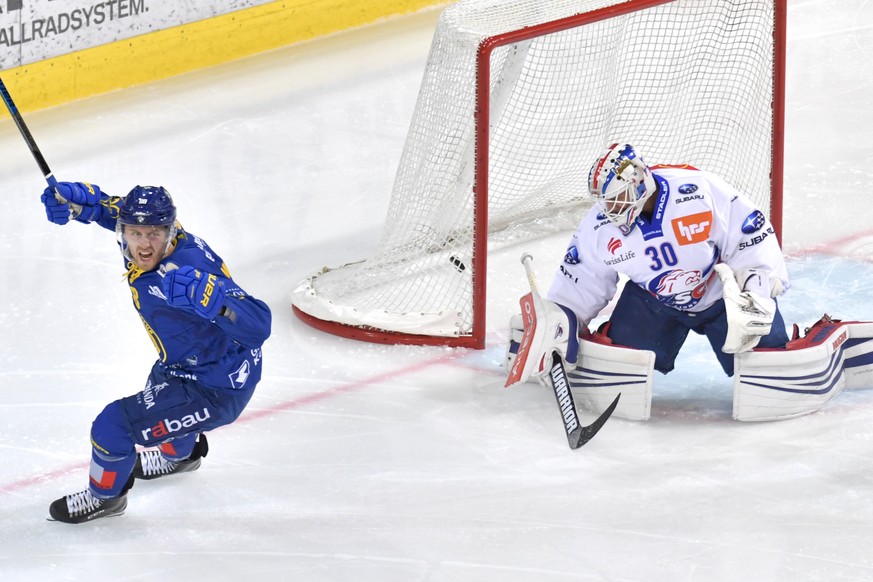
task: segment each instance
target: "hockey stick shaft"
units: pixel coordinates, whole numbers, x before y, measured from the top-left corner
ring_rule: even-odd
[[[581,424],[561,356],[557,351],[553,351],[551,355],[552,360],[548,378],[540,378],[541,382],[551,388],[562,416],[569,446],[574,450],[585,444],[596,434],[611,415],[617,406],[621,394],[618,394],[610,405],[592,424],[585,426]],[[524,254],[521,260],[527,274],[532,296],[538,296],[537,285],[532,266],[532,255]]]
[[[71,217],[74,218],[79,215],[82,209],[81,206],[77,205],[66,200],[57,193],[57,181],[47,163],[41,151],[35,141],[18,109],[13,100],[2,78],[0,78],[0,94],[6,107],[10,114],[26,144],[30,150],[43,176],[47,183],[55,192],[56,198],[61,202],[69,204],[71,208]]]

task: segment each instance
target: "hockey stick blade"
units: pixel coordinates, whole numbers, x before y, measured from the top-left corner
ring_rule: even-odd
[[[573,450],[577,449],[585,444],[596,435],[612,414],[618,404],[621,394],[619,393],[610,405],[592,424],[585,426],[581,425],[572,394],[561,357],[556,351],[552,353],[552,364],[548,377],[548,383],[552,390],[563,418],[569,446]]]
[[[592,438],[593,438],[610,417],[618,404],[621,394],[619,393],[607,409],[591,424],[579,429],[575,441],[570,441],[570,448],[575,450],[588,442]],[[570,435],[568,435],[568,440],[570,439]]]

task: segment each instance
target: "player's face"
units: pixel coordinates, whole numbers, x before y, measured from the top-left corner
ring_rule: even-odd
[[[611,217],[619,218],[625,216],[632,208],[636,201],[630,190],[630,185],[613,197],[601,200],[602,209]]]
[[[633,203],[626,200],[622,201],[613,199],[604,202],[604,209],[609,215],[618,216],[623,216],[633,207]]]
[[[164,256],[167,246],[169,231],[168,226],[145,226],[125,225],[123,235],[130,254],[139,269],[146,271],[153,270]]]

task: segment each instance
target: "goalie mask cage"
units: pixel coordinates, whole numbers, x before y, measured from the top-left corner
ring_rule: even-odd
[[[651,165],[684,163],[720,174],[769,213],[778,235],[781,223],[785,0],[463,0],[445,9],[440,16],[392,193],[382,238],[375,254],[365,260],[318,272],[304,279],[293,292],[294,312],[304,321],[325,332],[374,342],[484,347],[488,239],[515,242],[554,226],[573,231],[590,201],[587,191],[587,171],[599,151],[616,141],[632,143]]]

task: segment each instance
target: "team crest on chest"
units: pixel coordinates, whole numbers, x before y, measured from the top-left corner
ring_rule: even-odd
[[[699,270],[674,269],[661,274],[649,282],[648,290],[656,294],[659,300],[666,305],[681,310],[689,310],[698,304],[705,293],[707,288],[707,281]]]

